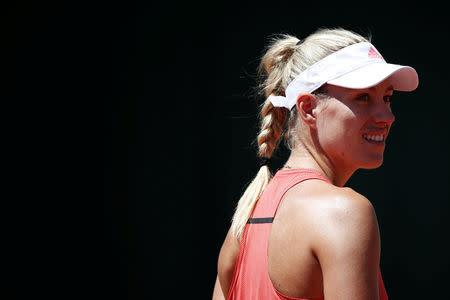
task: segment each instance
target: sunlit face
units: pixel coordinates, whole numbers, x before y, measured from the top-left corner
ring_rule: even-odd
[[[317,131],[319,143],[326,154],[336,167],[364,168],[369,169],[379,167],[382,163],[386,140],[391,126],[395,119],[391,109],[391,105],[393,89],[390,83],[386,80],[371,88],[365,89],[349,89],[331,85],[325,86],[327,93],[332,99],[325,100],[318,109],[317,118]]]

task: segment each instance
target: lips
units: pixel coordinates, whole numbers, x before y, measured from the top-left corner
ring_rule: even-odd
[[[371,142],[384,142],[385,140],[385,134],[363,134],[363,138],[368,141]]]
[[[373,144],[384,144],[385,141],[387,136],[387,125],[383,125],[385,126],[381,127],[367,128],[363,134],[362,135],[363,139]]]
[[[387,128],[385,127],[383,128],[379,128],[375,129],[375,128],[367,130],[362,134],[363,139],[372,144],[383,145],[385,144],[385,141],[387,137]]]

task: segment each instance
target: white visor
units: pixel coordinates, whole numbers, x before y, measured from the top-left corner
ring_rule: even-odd
[[[369,88],[376,85],[389,77],[394,90],[405,91],[411,91],[417,88],[418,84],[418,76],[416,71],[412,67],[393,64],[388,64],[379,53],[373,45],[367,42],[362,42],[341,49],[331,54],[309,67],[298,75],[288,86],[285,91],[286,97],[270,95],[268,99],[277,107],[285,107],[290,110],[295,106],[298,96],[304,93],[310,93],[316,90],[326,83],[347,88],[356,89],[360,89]]]

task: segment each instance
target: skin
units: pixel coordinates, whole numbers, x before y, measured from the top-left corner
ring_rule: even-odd
[[[316,298],[358,300],[366,300],[379,299],[378,290],[378,274],[380,255],[380,238],[378,224],[374,208],[369,200],[351,189],[343,186],[358,168],[370,169],[377,168],[382,164],[386,138],[395,119],[390,106],[392,87],[388,79],[371,88],[357,90],[328,85],[323,89],[330,98],[322,101],[312,94],[303,94],[299,96],[296,104],[299,117],[304,124],[286,165],[292,168],[306,168],[316,170],[329,179],[332,184],[319,180],[309,180],[296,185],[287,192],[282,199],[271,228],[268,251],[268,267],[270,277],[275,288],[285,295],[298,298]],[[225,299],[228,293],[239,248],[239,240],[233,237],[229,231],[222,247],[218,262],[218,275],[212,299]],[[385,137],[383,141],[378,142],[368,141],[366,135],[381,135]]]

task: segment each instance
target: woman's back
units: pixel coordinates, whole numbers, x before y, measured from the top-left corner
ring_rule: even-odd
[[[326,224],[331,214],[340,211],[339,189],[326,182],[326,178],[316,171],[301,169],[279,171],[266,189],[257,205],[244,233],[231,287],[230,294],[230,299],[289,299],[289,297],[301,299],[322,299],[327,290],[323,283],[322,274],[323,270],[316,254],[320,253],[323,260],[335,253],[326,242],[327,236],[335,234],[327,232],[331,226]],[[377,289],[378,262],[369,259],[373,266],[364,259],[363,263],[365,268],[372,268],[373,278],[369,278],[368,285],[363,282],[352,289],[348,282],[344,290],[357,293],[361,293],[370,288]],[[367,252],[365,257],[380,257],[375,248],[372,254]],[[358,265],[352,252],[353,266]],[[347,188],[343,193],[355,193]],[[333,287],[331,279],[328,283],[329,288]],[[332,242],[335,243],[339,237],[334,237]],[[274,215],[273,226],[270,220]],[[347,213],[349,207],[344,207]],[[358,271],[353,267],[352,272]],[[319,249],[324,246],[328,249]],[[340,277],[345,277],[343,273]]]
[[[286,295],[307,298],[323,298],[323,281],[321,267],[313,250],[317,229],[321,222],[327,222],[323,217],[323,211],[314,205],[327,206],[321,194],[330,189],[330,184],[320,180],[307,180],[296,185],[286,192],[281,201],[273,222],[270,234],[268,252],[269,274],[275,288]]]
[[[269,274],[275,288],[282,293],[291,297],[306,298],[323,298],[329,289],[338,289],[347,293],[362,293],[366,290],[377,289],[377,276],[379,276],[380,240],[376,215],[369,200],[348,188],[340,188],[321,180],[307,180],[294,186],[285,194],[281,200],[272,225],[269,241],[268,254]],[[372,274],[364,281],[359,278],[360,284],[350,285],[353,279],[368,273]],[[383,283],[379,281],[380,289],[380,299],[384,299],[381,294],[385,293]],[[325,286],[323,277],[327,278]]]

